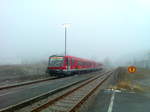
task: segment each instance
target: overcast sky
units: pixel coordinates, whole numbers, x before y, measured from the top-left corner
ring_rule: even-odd
[[[0,63],[17,63],[21,60],[44,59],[53,54],[64,54],[64,29],[62,26],[63,23],[71,23],[71,25],[68,29],[67,38],[67,50],[69,54],[80,57],[91,58],[102,60],[106,58],[110,58],[112,60],[116,60],[125,55],[130,55],[130,57],[134,57],[137,53],[146,51],[150,50],[150,0],[0,0]]]

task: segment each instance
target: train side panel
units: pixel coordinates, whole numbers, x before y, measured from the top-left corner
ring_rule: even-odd
[[[96,63],[96,62],[83,59],[71,56],[51,56],[49,59],[49,63],[47,69],[47,73],[51,74],[49,75],[60,76],[66,76],[76,74],[85,73],[94,71],[99,70],[103,67],[102,66],[100,63]]]

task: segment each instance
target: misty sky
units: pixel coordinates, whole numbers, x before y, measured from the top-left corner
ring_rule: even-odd
[[[0,63],[17,63],[21,60],[46,59],[49,55],[56,54],[64,54],[64,29],[62,26],[63,23],[71,23],[71,25],[68,29],[67,50],[69,54],[80,57],[91,58],[101,60],[108,58],[115,60],[119,59],[123,56],[129,54],[129,57],[134,57],[134,55],[138,55],[137,53],[150,50],[150,1],[148,0],[0,0]]]

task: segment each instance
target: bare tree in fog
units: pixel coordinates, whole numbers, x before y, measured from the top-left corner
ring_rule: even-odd
[[[113,67],[112,64],[111,60],[109,58],[105,58],[103,62],[104,66],[107,68],[112,68]]]
[[[146,55],[139,57],[141,58],[136,59],[136,58],[131,59],[133,60],[128,61],[126,65],[133,65],[141,68],[145,68],[150,69],[150,52],[146,53],[144,54]]]

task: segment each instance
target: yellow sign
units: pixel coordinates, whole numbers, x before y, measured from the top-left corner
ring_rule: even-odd
[[[136,72],[136,67],[134,66],[129,66],[128,68],[128,72],[132,73]]]

